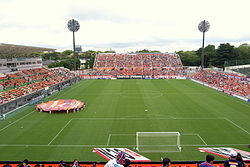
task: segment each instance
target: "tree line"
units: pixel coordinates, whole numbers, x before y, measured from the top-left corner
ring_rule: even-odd
[[[238,47],[233,46],[228,43],[222,43],[224,44],[220,44],[217,48],[213,45],[207,45],[204,49],[204,66],[207,67],[215,67],[224,68],[225,66],[238,65],[250,64],[250,45],[248,44],[243,44]],[[200,47],[198,50],[188,51],[180,51],[176,52],[180,55],[180,57],[184,66],[200,66],[201,62],[201,54],[202,50]]]
[[[114,53],[116,52],[112,50],[106,51],[99,51],[89,50],[81,53],[77,53],[75,57],[72,50],[66,50],[62,52],[59,52],[45,53],[41,55],[43,60],[43,61],[50,60],[56,61],[51,63],[47,66],[50,68],[59,67],[63,67],[67,68],[71,70],[74,70],[76,65],[77,70],[78,69],[79,69],[81,64],[80,61],[80,59],[85,59],[86,61],[84,64],[84,65],[86,69],[93,68],[95,57],[97,54],[102,53]],[[76,63],[75,61],[76,59]]]
[[[217,48],[213,45],[207,45],[204,49],[204,67],[215,67],[224,68],[225,66],[236,65],[250,64],[250,44],[243,44],[238,47],[236,47],[228,43],[221,43]],[[63,67],[71,69],[71,70],[75,68],[74,56],[72,50],[66,50],[62,52],[42,53],[42,60],[53,60],[56,61],[48,65],[49,68],[58,67]],[[198,50],[186,51],[180,50],[182,51],[175,52],[180,55],[181,60],[184,66],[200,66],[201,62],[201,53],[202,51],[200,47]],[[101,52],[103,51],[99,51],[89,50],[84,52],[76,54],[76,65],[78,70],[80,67],[80,59],[84,59],[86,60],[85,64],[85,68],[93,68],[94,61],[97,54],[102,53],[116,53],[112,50]],[[136,51],[130,53],[160,53],[160,51],[155,50],[151,51],[147,49]]]

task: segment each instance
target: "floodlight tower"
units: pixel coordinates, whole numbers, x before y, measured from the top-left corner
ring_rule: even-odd
[[[77,32],[79,30],[80,26],[79,22],[73,19],[72,19],[70,20],[69,20],[67,24],[69,31],[73,32],[73,46],[74,60],[74,65],[76,71],[77,69],[76,63],[76,59],[75,44],[75,32]]]
[[[201,60],[201,67],[202,71],[204,67],[204,46],[205,36],[205,32],[206,32],[208,31],[210,27],[210,23],[208,21],[204,20],[200,22],[198,26],[199,31],[203,33],[202,49]]]

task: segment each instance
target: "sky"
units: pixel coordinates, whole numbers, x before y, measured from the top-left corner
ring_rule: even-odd
[[[72,49],[72,32],[68,31],[67,24],[68,20],[73,19],[77,20],[80,25],[79,31],[75,33],[76,41],[76,45],[81,45],[83,51],[90,50],[114,50],[117,52],[130,52],[144,49],[157,50],[164,52],[173,52],[183,50],[196,50],[200,48],[202,44],[202,34],[198,29],[198,24],[203,20],[209,21],[210,25],[210,29],[205,35],[205,45],[211,44],[217,46],[221,43],[229,43],[237,47],[244,43],[250,43],[250,13],[249,8],[250,4],[250,0],[0,0],[0,43],[15,44],[52,48],[61,51],[68,49]]]

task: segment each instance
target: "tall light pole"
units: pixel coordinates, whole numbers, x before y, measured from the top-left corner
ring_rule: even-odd
[[[206,32],[208,31],[210,27],[210,23],[208,21],[204,20],[200,22],[198,26],[199,31],[203,33],[202,47],[201,62],[201,67],[202,71],[204,67],[204,46],[205,36],[205,32]]]
[[[73,50],[74,56],[73,54],[74,58],[74,65],[76,71],[77,69],[76,63],[76,59],[75,44],[75,32],[77,32],[79,30],[80,26],[79,22],[73,19],[69,20],[67,24],[69,31],[72,31],[73,33]]]

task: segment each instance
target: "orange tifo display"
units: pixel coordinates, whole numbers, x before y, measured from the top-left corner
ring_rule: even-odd
[[[49,101],[45,103],[42,103],[37,105],[37,109],[38,111],[51,112],[63,111],[67,112],[72,111],[78,111],[80,109],[84,108],[84,103],[75,99],[69,99],[67,100],[61,100]]]

